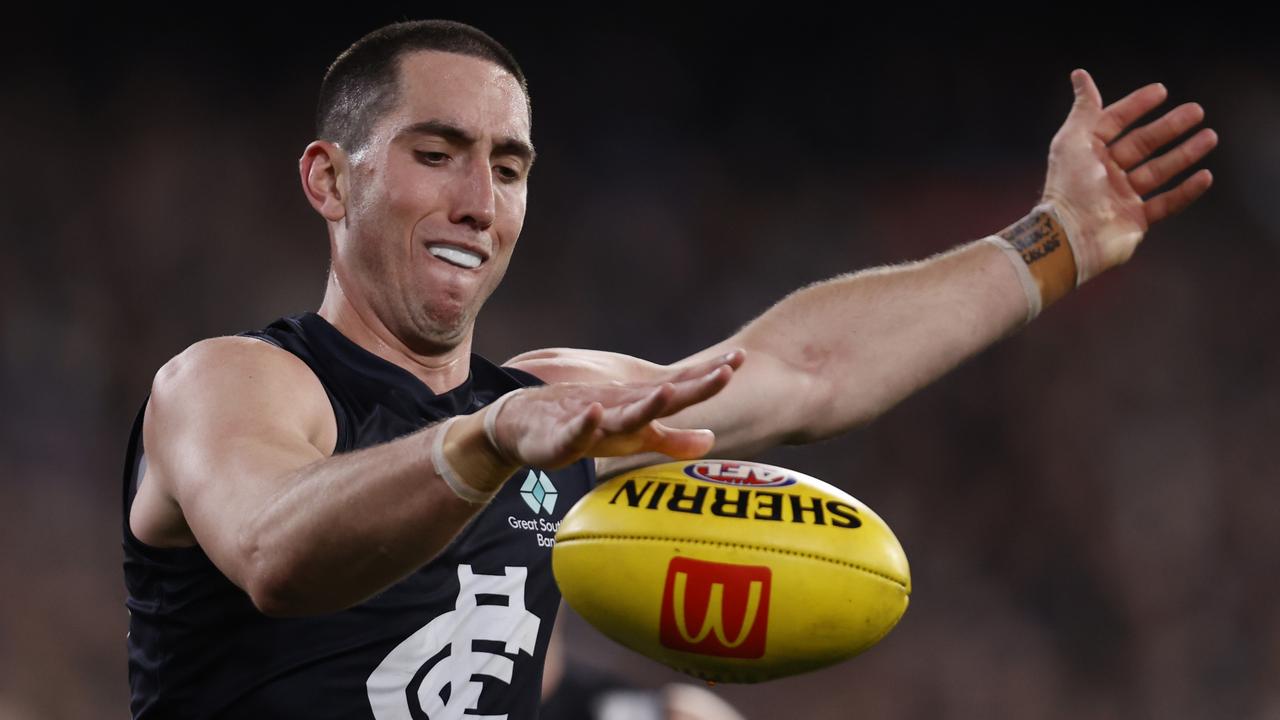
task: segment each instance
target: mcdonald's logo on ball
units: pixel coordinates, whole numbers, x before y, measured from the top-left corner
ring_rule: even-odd
[[[675,557],[669,563],[663,596],[660,626],[660,643],[672,649],[722,657],[757,658],[764,656],[767,633],[771,574],[769,567],[730,564]]]

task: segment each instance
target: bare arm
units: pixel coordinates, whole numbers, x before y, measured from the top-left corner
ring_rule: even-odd
[[[1051,143],[1047,178],[1042,202],[1053,210],[1039,209],[999,233],[1011,245],[1007,253],[990,242],[976,241],[921,262],[863,271],[829,280],[794,292],[730,338],[675,365],[693,365],[737,347],[746,350],[747,360],[725,392],[670,419],[670,425],[708,427],[716,432],[715,454],[731,456],[752,453],[780,443],[812,442],[865,423],[1021,325],[1029,318],[1029,305],[1049,304],[1076,285],[1128,260],[1149,227],[1186,207],[1210,187],[1212,176],[1203,169],[1160,194],[1152,194],[1203,157],[1218,141],[1212,130],[1202,130],[1159,157],[1151,156],[1203,120],[1203,110],[1193,102],[1177,107],[1152,123],[1121,134],[1166,98],[1163,85],[1149,85],[1105,108],[1089,74],[1079,69],[1071,75],[1076,99],[1070,115]],[[521,356],[513,362],[545,377],[639,380],[661,371],[659,366],[608,354],[555,349]],[[659,460],[653,455],[598,460],[603,475]]]
[[[714,455],[743,457],[777,445],[815,441],[863,425],[982,348],[1019,326],[1027,313],[1023,291],[1009,262],[1000,251],[987,243],[973,243],[936,258],[906,265],[868,270],[819,283],[794,292],[731,337],[673,366],[692,366],[735,349],[745,350],[745,361],[724,392],[667,420],[674,427],[707,427],[715,432]],[[557,349],[519,355],[510,363],[548,379],[605,381],[607,377],[640,382],[670,369],[633,358],[592,351]],[[599,459],[596,466],[603,476],[663,460],[651,455]]]
[[[297,358],[262,341],[242,338],[222,338],[197,344],[165,366],[157,376],[144,421],[144,441],[149,465],[139,497],[165,495],[179,513],[167,524],[177,524],[266,614],[285,615],[337,610],[372,594],[429,559],[479,508],[458,498],[435,474],[429,454],[433,427],[415,437],[358,452],[331,457],[334,441],[333,414],[320,383]],[[157,516],[134,510],[132,521],[140,538]],[[409,543],[419,544],[422,552],[405,552]]]
[[[319,382],[297,358],[262,341],[240,338],[222,338],[197,344],[164,367],[157,376],[144,421],[147,471],[129,522],[142,540],[165,545],[199,544],[214,563],[268,615],[295,615],[335,611],[353,605],[398,581],[435,556],[484,505],[463,501],[442,479],[431,449],[442,423],[382,445],[333,457],[333,414]],[[521,464],[559,468],[585,455],[659,450],[692,457],[711,446],[707,431],[655,431],[655,420],[711,396],[726,385],[734,364],[716,361],[642,386],[563,385],[526,391],[504,416],[521,429],[519,442],[497,454],[482,429],[484,412],[462,417],[448,427],[442,453],[463,480],[478,492],[494,492]]]

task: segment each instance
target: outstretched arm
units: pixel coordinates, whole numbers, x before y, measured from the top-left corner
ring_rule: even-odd
[[[1068,117],[1051,143],[1047,178],[1041,204],[1026,217],[997,234],[923,261],[842,276],[798,290],[728,339],[675,365],[692,366],[739,347],[746,351],[746,361],[724,392],[671,418],[672,426],[713,428],[718,438],[713,453],[725,455],[749,454],[777,444],[813,441],[864,424],[977,352],[1026,323],[1035,313],[1084,281],[1126,261],[1151,226],[1185,208],[1208,189],[1213,177],[1205,169],[1153,195],[1209,152],[1218,142],[1213,130],[1201,130],[1158,157],[1153,156],[1203,120],[1203,110],[1194,102],[1179,106],[1149,124],[1129,129],[1167,97],[1163,85],[1147,85],[1105,108],[1089,73],[1078,69],[1071,74],[1076,99]],[[634,359],[577,351],[542,351],[512,361],[547,378],[640,379],[666,370]],[[600,460],[602,474],[659,460],[655,455]]]
[[[518,430],[519,441],[497,453],[483,429],[488,408],[368,449],[334,455],[335,431],[332,409],[318,380],[298,358],[264,342],[246,338],[220,338],[199,343],[166,365],[156,377],[142,427],[147,464],[129,520],[135,536],[150,544],[171,547],[198,544],[227,577],[246,592],[261,611],[274,616],[332,612],[358,603],[414,571],[445,547],[520,466],[562,467],[584,456],[660,451],[678,457],[695,457],[709,450],[713,438],[706,430],[675,430],[657,421],[723,389],[742,357],[735,355],[657,375],[652,382],[629,385],[564,384],[521,391],[503,413],[507,426]],[[443,467],[451,468],[453,485]]]

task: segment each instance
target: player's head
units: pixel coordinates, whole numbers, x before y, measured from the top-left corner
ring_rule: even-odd
[[[503,277],[524,220],[528,173],[533,160],[528,96],[523,75],[506,49],[478,30],[458,23],[427,21],[388,26],[363,37],[336,60],[325,78],[316,117],[320,139],[309,145],[300,162],[303,187],[313,207],[329,222],[332,262],[326,305],[334,298],[353,306],[363,319],[376,320],[412,350],[430,355],[449,350],[469,339],[476,314]]]
[[[424,20],[395,23],[370,32],[338,56],[328,69],[321,84],[315,117],[316,137],[336,143],[350,153],[358,152],[378,118],[397,102],[400,90],[399,61],[404,55],[417,51],[438,51],[464,55],[486,60],[504,69],[516,79],[528,100],[527,81],[516,60],[506,48],[481,30],[466,24],[444,20]]]

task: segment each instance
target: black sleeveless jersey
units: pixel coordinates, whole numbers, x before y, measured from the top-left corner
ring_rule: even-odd
[[[534,718],[537,714],[544,656],[560,598],[550,570],[550,549],[561,517],[595,482],[590,459],[558,471],[522,468],[436,559],[362,604],[333,614],[300,618],[270,618],[258,612],[247,595],[224,576],[199,547],[163,549],[144,544],[131,534],[127,517],[145,464],[141,410],[134,424],[124,474],[124,566],[130,624],[128,646],[134,718],[274,718],[404,720],[467,718]],[[511,390],[541,382],[525,372],[496,366],[474,354],[466,383],[438,396],[408,372],[360,348],[315,313],[281,319],[249,335],[281,347],[302,359],[321,381],[330,399],[337,426],[336,454],[387,442],[445,418],[477,411]]]

